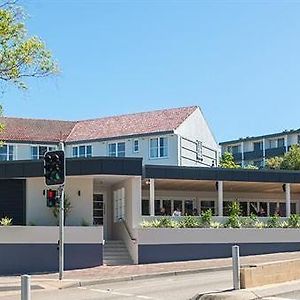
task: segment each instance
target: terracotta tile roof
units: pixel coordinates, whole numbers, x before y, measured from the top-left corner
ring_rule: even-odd
[[[44,142],[58,142],[67,138],[76,123],[77,122],[61,121],[53,120],[31,119],[20,118],[2,117],[0,119],[0,123],[5,125],[5,130],[0,133],[0,140],[5,141],[21,141]]]
[[[71,121],[44,120],[40,119],[29,119],[5,117],[0,118],[0,123],[5,123],[5,130],[0,135],[0,140],[8,141],[57,142],[61,140],[68,142],[84,141],[102,139],[106,139],[125,136],[130,136],[173,131],[193,112],[199,107],[196,106],[187,107],[161,110],[131,114],[101,118],[97,119],[79,121],[75,122]]]
[[[68,142],[103,139],[124,136],[140,135],[145,134],[172,131],[178,127],[197,107],[193,106],[194,107],[189,107],[170,109],[124,115],[108,117],[98,119],[82,121],[78,122],[67,139]]]

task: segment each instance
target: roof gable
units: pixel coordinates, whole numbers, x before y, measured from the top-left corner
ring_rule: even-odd
[[[52,120],[32,119],[4,117],[0,118],[0,123],[4,123],[5,127],[4,131],[0,133],[0,140],[22,142],[29,142],[56,143],[60,141],[73,142],[115,138],[128,136],[159,133],[173,131],[194,111],[197,109],[197,106],[188,107],[160,110],[155,111],[131,114],[101,118],[92,120],[74,121],[64,121]]]
[[[155,111],[132,114],[108,117],[92,120],[81,121],[77,123],[71,133],[67,138],[67,142],[90,140],[105,139],[126,136],[138,135],[174,131],[197,107],[187,107],[185,108],[179,108]]]

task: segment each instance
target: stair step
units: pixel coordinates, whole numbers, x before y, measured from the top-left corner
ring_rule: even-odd
[[[103,264],[108,265],[132,265],[132,261],[130,260],[103,260]]]
[[[120,265],[129,265],[133,264],[133,262],[129,254],[126,246],[122,240],[110,240],[105,242],[103,250],[103,262],[104,264],[113,266]]]

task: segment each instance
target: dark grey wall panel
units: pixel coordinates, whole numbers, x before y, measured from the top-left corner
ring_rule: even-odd
[[[231,257],[231,247],[236,244],[187,244],[145,245],[138,245],[139,264],[148,263],[154,263],[180,261],[222,258]],[[300,250],[300,243],[242,243],[236,245],[240,245],[240,255],[244,256],[247,255],[255,255],[273,253],[281,252],[298,251]]]
[[[146,178],[169,179],[176,179],[199,180],[214,180],[216,181],[221,180],[228,181],[261,182],[271,182],[294,183],[300,183],[300,171],[270,170],[258,170],[236,169],[209,168],[191,167],[168,166],[154,165],[147,165],[144,167],[143,176]]]
[[[26,225],[26,181],[21,179],[5,180],[0,180],[0,218],[7,216],[13,219],[13,225]]]
[[[92,175],[101,174],[124,175],[142,176],[142,158],[126,158],[98,157],[94,157],[92,158],[73,158],[67,159],[66,166],[66,171],[68,176],[77,175]],[[39,177],[43,176],[43,160],[25,160],[23,161],[8,161],[0,162],[0,178],[18,178]]]
[[[0,244],[0,255],[1,259],[0,270],[0,275],[6,275],[42,272],[58,272],[58,249],[56,244]],[[102,252],[102,244],[65,244],[65,270],[93,267],[101,265],[103,261]]]

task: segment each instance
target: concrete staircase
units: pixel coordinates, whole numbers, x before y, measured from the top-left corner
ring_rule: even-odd
[[[130,265],[134,264],[123,241],[119,240],[107,240],[109,241],[105,241],[103,255],[103,264],[106,265],[110,266],[125,265]]]

